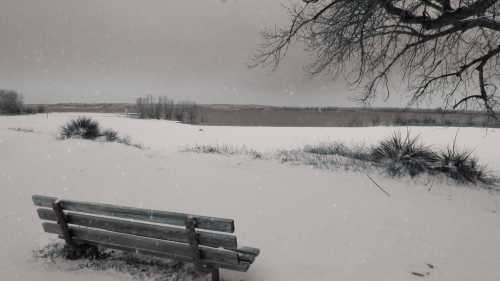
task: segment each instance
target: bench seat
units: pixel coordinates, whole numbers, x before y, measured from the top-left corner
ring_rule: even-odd
[[[67,245],[76,248],[84,246],[102,247],[140,253],[182,261],[194,263],[197,269],[211,273],[214,281],[219,280],[219,268],[238,271],[246,272],[259,254],[260,249],[249,247],[238,247],[237,238],[233,234],[235,229],[233,220],[229,219],[129,207],[98,203],[67,200],[61,200],[55,197],[34,195],[31,200],[38,207],[37,212],[39,218],[43,220],[42,226],[45,232],[55,234],[64,239]]]

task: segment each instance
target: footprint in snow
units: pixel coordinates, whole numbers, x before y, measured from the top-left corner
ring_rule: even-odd
[[[430,275],[431,273],[435,268],[435,266],[434,265],[430,263],[427,263],[423,266],[418,266],[421,268],[411,271],[411,275],[419,277],[425,277]]]

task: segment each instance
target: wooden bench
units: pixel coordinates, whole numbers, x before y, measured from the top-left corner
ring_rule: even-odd
[[[63,200],[53,197],[34,195],[32,199],[35,205],[41,207],[37,209],[38,217],[46,222],[41,223],[45,232],[56,234],[65,240],[67,246],[72,249],[82,249],[86,247],[101,247],[141,253],[186,262],[192,262],[198,270],[212,274],[212,280],[219,281],[219,268],[246,272],[259,253],[259,249],[248,247],[238,247],[236,236],[229,234],[234,232],[234,220],[228,219],[127,207],[106,204]]]

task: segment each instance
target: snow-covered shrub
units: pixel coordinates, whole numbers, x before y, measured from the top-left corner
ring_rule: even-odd
[[[99,249],[96,256],[92,253],[83,255],[78,259],[68,263],[68,248],[61,243],[53,243],[32,252],[36,261],[43,263],[48,266],[54,265],[59,269],[72,272],[85,271],[94,271],[98,272],[109,271],[117,272],[128,276],[127,280],[148,281],[166,281],[189,280],[198,280],[206,274],[195,269],[191,264],[187,264],[167,259],[159,258],[138,253],[132,253],[108,249]]]
[[[141,149],[145,148],[142,145],[133,143],[129,137],[120,137],[117,131],[110,129],[101,130],[98,122],[90,118],[86,117],[77,117],[79,118],[70,121],[61,127],[60,137],[64,139],[71,138],[81,138],[85,139],[101,141],[106,142],[114,142],[123,144]]]
[[[60,134],[62,138],[74,138],[74,137],[93,140],[101,136],[100,127],[98,122],[90,118],[86,117],[78,117],[78,118],[70,121],[64,125],[61,129]]]
[[[432,171],[439,159],[438,155],[428,147],[420,143],[418,136],[413,138],[408,131],[406,136],[398,132],[391,137],[380,142],[379,144],[372,148],[370,159],[372,161],[377,165],[382,167],[392,176],[408,174],[412,176]]]
[[[119,140],[118,133],[117,131],[111,129],[107,129],[103,131],[101,135],[104,136],[106,141],[110,142],[114,142]]]
[[[433,176],[442,175],[463,184],[483,184],[485,188],[491,189],[499,186],[500,179],[491,175],[484,166],[478,165],[478,160],[472,157],[470,153],[456,151],[452,148],[442,152],[434,150],[420,142],[419,137],[412,137],[409,131],[405,134],[398,132],[372,146],[356,145],[347,145],[343,143],[326,143],[315,145],[308,145],[301,148],[286,150],[279,150],[273,153],[263,154],[244,146],[220,145],[196,145],[184,149],[183,151],[201,153],[228,155],[246,155],[255,158],[274,159],[284,163],[306,165],[320,169],[335,170],[341,169],[361,172],[376,171],[393,176],[416,176],[424,174]]]
[[[371,168],[370,166],[370,162],[334,153],[327,154],[313,153],[305,151],[310,147],[307,147],[303,149],[283,150],[278,151],[273,157],[282,163],[289,163],[294,164],[307,165],[315,168],[331,170],[365,171]]]
[[[495,183],[498,180],[491,176],[490,176],[486,169],[486,167],[479,164],[477,159],[473,157],[471,152],[463,150],[461,151],[457,151],[454,146],[453,147],[449,147],[444,151],[439,153],[439,164],[436,168],[436,170],[443,173],[460,183],[475,183],[473,184],[481,183],[490,185]]]
[[[321,155],[336,155],[354,159],[361,160],[365,160],[365,161],[370,159],[370,154],[368,150],[364,147],[359,145],[357,146],[348,146],[342,143],[337,142],[333,143],[325,143],[317,145],[309,145],[304,147],[303,150],[304,152],[309,153]]]
[[[128,146],[132,146],[137,148],[140,149],[145,149],[145,147],[141,144],[133,143],[130,137],[128,136],[124,136],[126,137],[118,137],[115,141],[118,143],[123,144]]]
[[[228,145],[222,145],[219,144],[215,145],[195,145],[191,147],[186,148],[182,151],[188,152],[205,153],[211,154],[234,155],[248,155],[256,159],[260,159],[264,157],[263,154],[253,149],[250,149],[244,146],[239,147]]]

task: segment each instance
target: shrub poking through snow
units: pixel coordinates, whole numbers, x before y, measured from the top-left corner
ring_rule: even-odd
[[[71,272],[78,271],[93,271],[97,272],[108,271],[112,271],[124,274],[129,276],[128,280],[145,281],[166,281],[189,280],[197,280],[205,274],[198,271],[190,264],[181,263],[170,260],[153,257],[136,253],[128,253],[117,250],[99,249],[97,257],[94,255],[82,255],[79,259],[69,262],[67,260],[68,255],[66,247],[60,243],[52,243],[40,249],[33,251],[33,256],[35,260],[49,266],[56,266],[57,269]]]
[[[193,145],[195,146],[185,148],[183,151],[187,152],[206,153],[211,154],[234,155],[248,155],[256,159],[261,159],[265,156],[263,154],[253,149],[249,149],[245,146],[239,147],[228,145],[222,145],[216,144],[218,145]]]
[[[416,176],[416,175],[431,171],[435,166],[439,158],[437,154],[428,147],[420,143],[418,136],[413,138],[408,131],[406,136],[398,132],[388,139],[384,140],[372,149],[370,159],[377,165],[385,168],[388,173],[393,176],[408,174],[411,176]]]
[[[453,147],[449,147],[443,152],[439,153],[439,164],[436,168],[438,171],[443,173],[460,183],[465,183],[469,182],[475,184],[479,183],[488,184],[494,184],[496,180],[488,174],[484,166],[479,165],[477,159],[472,156],[472,152],[466,151],[457,151],[454,145]]]
[[[132,141],[130,137],[128,136],[124,136],[126,137],[118,137],[116,140],[117,143],[123,144],[128,146],[132,146],[137,148],[140,149],[147,149],[142,144],[132,143]]]
[[[67,138],[78,138],[89,139],[93,140],[101,136],[100,129],[98,122],[90,118],[86,117],[79,117],[76,119],[72,120],[66,124],[61,128],[61,137],[66,139]]]
[[[102,132],[102,136],[104,136],[106,141],[110,142],[114,142],[119,140],[118,133],[117,131],[111,129],[107,129]]]
[[[243,146],[239,147],[228,145],[197,145],[184,149],[184,151],[191,152],[227,155],[247,155],[254,158],[275,159],[283,163],[300,164],[322,169],[335,170],[342,168],[348,170],[365,172],[369,169],[375,169],[386,172],[389,176],[402,176],[409,175],[413,177],[423,174],[434,175],[442,174],[461,184],[483,184],[487,188],[495,188],[500,183],[500,179],[489,174],[484,166],[478,164],[477,159],[473,158],[470,152],[459,152],[455,150],[455,145],[451,148],[441,152],[434,151],[429,147],[421,143],[418,136],[412,137],[409,131],[405,134],[397,132],[390,137],[371,147],[361,145],[349,146],[342,143],[327,143],[306,146],[302,148],[289,150],[281,150],[271,154],[264,154]]]
[[[69,121],[68,123],[61,127],[60,135],[62,139],[75,138],[81,138],[85,139],[119,143],[135,147],[141,149],[145,148],[141,145],[132,143],[129,137],[120,137],[117,131],[110,129],[101,130],[98,122],[90,118],[86,117],[77,117],[79,118]]]
[[[354,159],[366,161],[370,159],[370,154],[364,146],[360,146],[350,147],[342,143],[336,143],[326,144],[321,144],[313,146],[305,146],[303,149],[304,152],[313,154],[322,155],[336,155]]]

